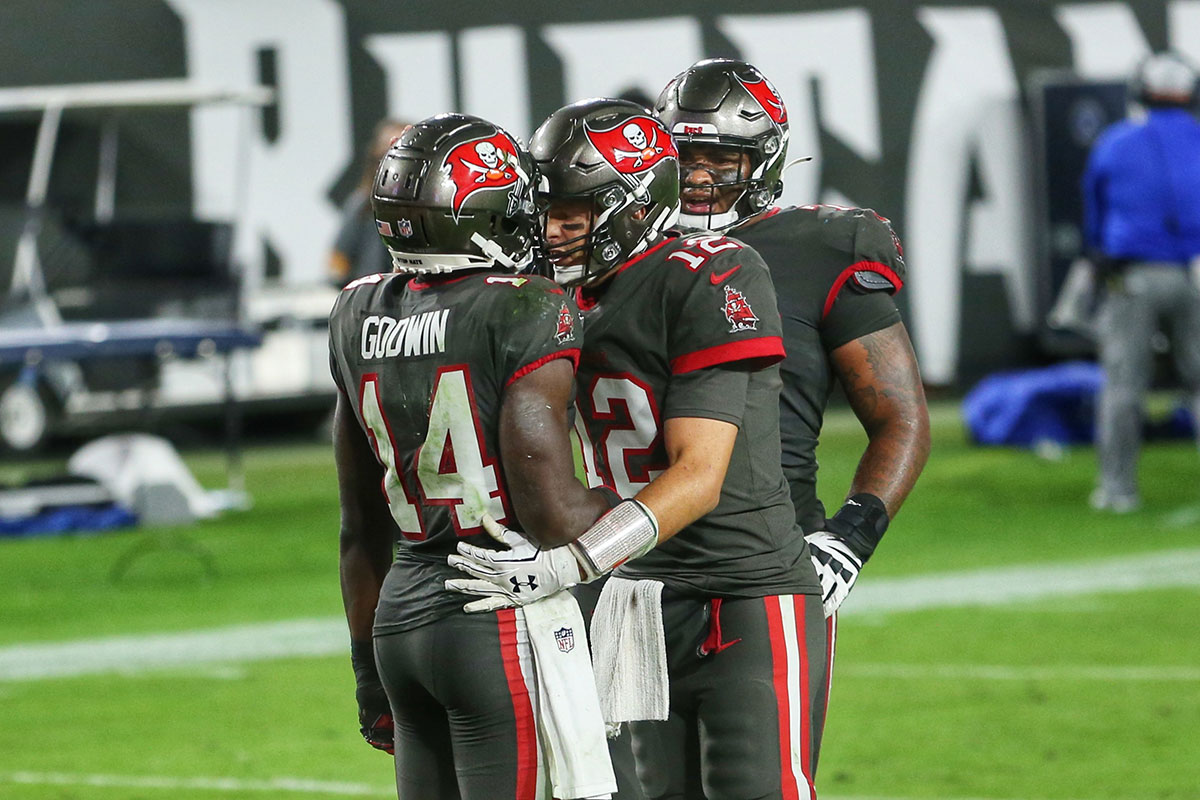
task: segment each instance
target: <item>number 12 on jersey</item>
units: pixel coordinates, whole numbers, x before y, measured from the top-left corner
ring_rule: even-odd
[[[589,487],[608,485],[624,497],[632,497],[662,472],[667,465],[647,462],[659,448],[660,426],[658,409],[649,387],[631,375],[598,375],[588,388],[581,387],[577,402],[581,412],[575,416],[575,432],[580,441],[583,466]],[[590,404],[590,417],[600,423],[600,430],[594,442],[583,420],[585,402]]]
[[[481,515],[486,512],[501,522],[507,518],[506,502],[494,460],[487,457],[470,383],[469,371],[463,364],[441,368],[435,379],[430,401],[426,437],[413,455],[414,471],[406,476],[383,405],[377,373],[363,375],[359,395],[360,414],[378,459],[385,469],[383,488],[392,516],[403,535],[410,540],[419,541],[427,538],[426,523],[418,503],[423,507],[442,505],[450,507],[449,518],[458,536],[466,536],[481,532]],[[413,494],[405,477],[413,478],[418,495]]]

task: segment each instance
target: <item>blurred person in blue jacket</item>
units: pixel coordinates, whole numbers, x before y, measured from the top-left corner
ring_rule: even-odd
[[[1200,123],[1194,115],[1197,87],[1197,72],[1179,56],[1170,52],[1151,55],[1140,66],[1131,83],[1131,96],[1146,112],[1113,124],[1100,135],[1090,154],[1083,179],[1085,245],[1106,292],[1097,326],[1099,356],[1107,377],[1099,401],[1097,424],[1099,482],[1090,500],[1093,508],[1117,512],[1131,511],[1139,506],[1136,472],[1142,432],[1141,401],[1152,379],[1154,360],[1153,340],[1160,327],[1168,334],[1181,382],[1191,394],[1193,415],[1200,411],[1200,295],[1196,274],[1200,267]]]

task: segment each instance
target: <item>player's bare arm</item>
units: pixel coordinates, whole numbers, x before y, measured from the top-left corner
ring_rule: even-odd
[[[903,323],[896,324],[861,337],[834,350],[831,358],[834,369],[852,408],[868,435],[869,443],[860,461],[848,494],[868,493],[882,499],[890,519],[894,517],[915,484],[928,458],[930,445],[929,421],[924,392],[914,351]]]
[[[511,549],[497,552],[460,542],[457,554],[449,556],[448,562],[471,577],[446,582],[446,588],[482,597],[463,607],[469,612],[485,612],[512,605],[523,605],[582,582],[590,582],[632,558],[636,558],[671,537],[717,506],[738,430],[734,424],[707,418],[669,418],[664,425],[664,445],[668,455],[668,468],[630,500],[623,501],[566,546],[536,551],[522,543],[518,534],[485,518],[486,530]],[[519,588],[532,584],[532,592]]]
[[[568,434],[567,412],[571,399],[574,374],[569,360],[560,357],[515,380],[505,391],[499,427],[501,458],[513,507],[525,533],[542,547],[554,547],[572,541],[610,508],[602,490],[589,490],[576,479]]]
[[[724,421],[701,418],[682,417],[665,420],[663,432],[669,467],[636,495],[636,499],[651,509],[658,521],[660,544],[717,506],[738,431],[737,426]]]
[[[399,534],[379,487],[383,472],[361,430],[344,394],[339,391],[335,408],[333,437],[341,510],[339,549],[339,573],[344,606],[351,637],[351,656],[356,678],[356,697],[359,707],[360,731],[367,742],[378,749],[392,754],[394,746],[390,706],[376,670],[373,651],[372,630],[381,587],[392,560],[393,537]]]
[[[339,392],[335,409],[333,435],[341,511],[339,559],[342,594],[352,641],[370,641],[379,590],[391,564],[393,536],[397,535],[395,524],[379,487],[383,472],[361,430],[345,396]]]

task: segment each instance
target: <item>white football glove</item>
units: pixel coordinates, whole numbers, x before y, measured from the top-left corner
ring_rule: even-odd
[[[863,562],[840,537],[826,531],[818,531],[804,536],[809,545],[812,561],[821,585],[824,615],[827,619],[835,612],[848,595],[862,568]]]
[[[450,565],[469,575],[472,579],[452,579],[445,582],[445,589],[481,597],[463,605],[466,613],[480,613],[529,604],[577,584],[581,581],[579,562],[566,546],[542,550],[526,540],[520,532],[506,527],[485,513],[482,519],[484,529],[509,550],[492,550],[460,542],[457,546],[458,553],[449,555],[447,560]]]

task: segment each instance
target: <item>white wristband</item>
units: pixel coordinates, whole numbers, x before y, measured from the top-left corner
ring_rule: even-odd
[[[655,546],[658,540],[658,525],[653,513],[647,506],[637,500],[629,499],[623,501],[599,519],[573,542],[568,545],[586,574],[586,582],[590,582],[616,568],[626,561],[643,555]]]

